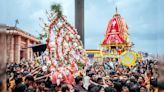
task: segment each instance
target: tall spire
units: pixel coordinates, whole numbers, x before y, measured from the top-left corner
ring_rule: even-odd
[[[120,14],[118,12],[117,4],[115,8],[115,12],[114,16],[120,16]]]
[[[116,12],[116,14],[118,14],[117,5],[115,8]]]
[[[118,13],[118,9],[117,4],[117,0],[114,0],[115,12],[116,16]]]

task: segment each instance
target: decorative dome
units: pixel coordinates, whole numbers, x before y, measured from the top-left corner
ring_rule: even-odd
[[[108,26],[107,28],[105,37],[102,43],[102,45],[118,44],[126,43],[128,43],[128,31],[127,33],[128,28],[127,24],[124,22],[120,15],[120,13],[119,15],[116,11],[116,13],[110,21],[109,20]]]

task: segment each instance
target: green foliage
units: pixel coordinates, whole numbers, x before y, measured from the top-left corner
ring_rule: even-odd
[[[51,11],[55,11],[53,12],[57,13],[58,18],[59,17],[62,17],[62,13],[61,6],[60,4],[55,4],[51,5]]]
[[[77,63],[79,70],[82,70],[85,65],[85,64],[79,61],[78,63],[77,61]]]

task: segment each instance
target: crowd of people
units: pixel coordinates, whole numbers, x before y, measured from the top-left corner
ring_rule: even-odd
[[[118,61],[112,62],[105,60],[105,61],[98,62],[100,61],[95,61],[92,65],[88,66],[82,71],[84,72],[79,75],[74,77],[74,82],[69,84],[64,82],[60,82],[60,84],[53,84],[51,80],[51,73],[48,68],[45,72],[42,66],[39,66],[34,63],[27,62],[25,61],[18,64],[12,62],[7,64],[7,71],[6,69],[7,77],[7,88],[8,92],[158,92],[157,81],[157,79],[159,75],[157,70],[158,68],[157,61],[153,60],[146,60],[141,62],[137,62],[135,66],[131,67],[127,67],[120,64]]]

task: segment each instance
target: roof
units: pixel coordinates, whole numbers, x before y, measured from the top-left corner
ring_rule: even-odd
[[[0,24],[0,28],[4,28],[8,27],[8,26],[4,24]]]
[[[36,38],[36,37],[29,33],[24,31],[21,29],[17,27],[5,25],[6,24],[0,24],[0,32],[10,32],[11,30],[11,32],[15,31],[20,32],[35,39],[35,40],[39,41],[40,40]]]
[[[29,33],[24,31],[21,29],[17,27],[5,25],[6,24],[0,24],[0,28],[2,28],[6,29],[10,31],[11,30],[15,30],[25,33],[27,35],[32,36],[36,38],[36,37]]]

